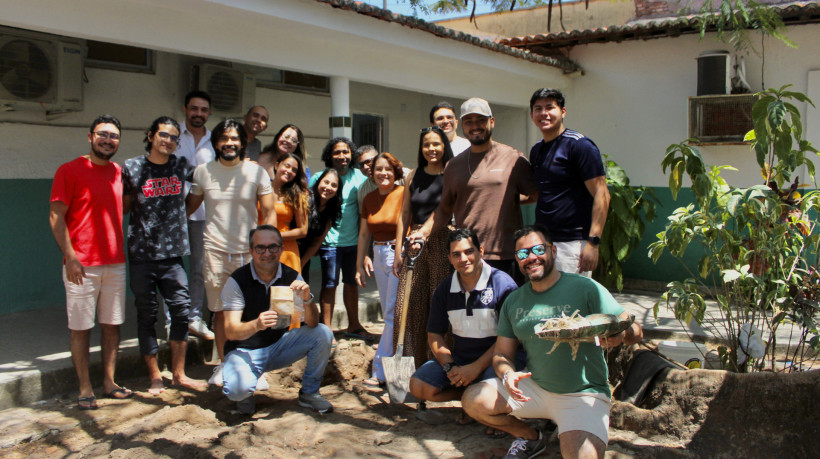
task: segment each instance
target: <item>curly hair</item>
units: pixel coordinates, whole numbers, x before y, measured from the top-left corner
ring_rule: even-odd
[[[308,199],[306,191],[308,189],[306,176],[302,162],[299,156],[293,153],[288,153],[281,156],[274,165],[274,171],[279,164],[288,159],[292,159],[297,162],[296,175],[292,180],[284,184],[281,189],[281,195],[284,203],[300,211],[306,209],[308,204],[307,199]]]
[[[321,158],[327,168],[333,168],[332,155],[333,149],[337,143],[345,143],[351,151],[351,159],[350,166],[357,164],[359,155],[355,144],[350,139],[343,137],[336,137],[329,140],[325,146],[322,153]]]
[[[177,130],[177,134],[181,133],[180,127],[177,121],[172,118],[168,116],[160,116],[152,122],[151,126],[145,131],[145,136],[143,140],[145,144],[145,150],[150,153],[152,146],[152,139],[159,129],[159,125],[171,125]]]

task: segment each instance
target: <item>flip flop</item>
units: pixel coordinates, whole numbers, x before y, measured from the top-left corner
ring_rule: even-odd
[[[360,328],[353,331],[350,331],[343,333],[343,336],[350,338],[356,339],[360,339],[369,342],[375,341],[375,336],[370,333],[364,328]]]
[[[134,392],[124,387],[119,387],[109,392],[104,394],[104,397],[107,398],[120,400],[129,399],[134,396]]]
[[[99,407],[96,401],[96,397],[92,395],[88,397],[78,397],[77,402],[78,409],[84,411],[93,410],[97,410]]]

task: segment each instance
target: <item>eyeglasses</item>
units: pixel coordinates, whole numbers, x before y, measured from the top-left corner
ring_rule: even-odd
[[[254,251],[258,254],[263,255],[266,251],[273,254],[276,253],[282,249],[282,244],[272,244],[268,246],[260,245],[254,246]]]
[[[93,134],[97,136],[98,138],[103,139],[109,139],[115,141],[116,141],[120,139],[120,135],[119,134],[113,133],[106,131],[95,131]]]
[[[292,144],[293,145],[298,145],[299,143],[299,141],[297,137],[287,136],[283,136],[280,138]]]
[[[537,256],[545,255],[546,251],[546,248],[552,246],[552,244],[540,244],[529,248],[523,248],[515,251],[515,255],[518,260],[524,260],[532,253]]]
[[[178,143],[180,137],[176,135],[172,135],[166,132],[161,131],[156,134],[160,137],[160,138],[167,141],[169,140],[174,143]]]
[[[374,158],[368,158],[370,159],[360,160],[359,159],[359,164],[362,165],[370,165],[373,161]]]

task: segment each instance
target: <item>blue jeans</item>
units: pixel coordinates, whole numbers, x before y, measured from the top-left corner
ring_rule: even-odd
[[[373,245],[374,255],[374,273],[379,293],[383,319],[384,327],[376,354],[373,363],[373,376],[380,381],[385,381],[385,376],[381,359],[393,355],[393,327],[395,307],[399,279],[393,273],[392,269],[394,258],[394,249],[388,245]]]
[[[266,372],[286,367],[307,356],[307,363],[302,378],[302,393],[309,394],[318,392],[331,351],[332,332],[328,327],[321,323],[314,327],[305,326],[287,331],[276,343],[261,349],[249,349],[239,348],[227,354],[222,372],[223,380],[223,392],[231,401],[243,401],[254,394],[259,377]]]
[[[418,368],[412,377],[440,390],[449,389],[455,387],[451,383],[440,363],[434,359],[428,361]],[[492,365],[489,365],[471,384],[489,379],[496,378],[497,376]],[[515,357],[514,364],[516,371],[522,371],[526,366],[526,355],[520,348]],[[458,358],[455,364],[459,364]]]

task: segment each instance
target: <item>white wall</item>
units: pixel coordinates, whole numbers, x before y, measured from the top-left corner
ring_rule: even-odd
[[[87,133],[90,122],[99,114],[109,113],[118,117],[123,124],[123,138],[115,160],[120,162],[143,153],[143,133],[155,117],[168,114],[181,122],[183,98],[188,89],[190,67],[202,59],[196,57],[157,52],[156,74],[136,73],[86,67],[88,82],[84,84],[84,111],[49,117],[41,109],[21,109],[17,111],[0,112],[0,156],[4,161],[4,167],[0,169],[0,178],[51,178],[59,165],[88,151]],[[369,113],[384,116],[385,150],[393,153],[410,167],[416,167],[419,129],[429,125],[428,116],[430,107],[441,100],[448,100],[458,109],[463,98],[436,94],[422,93],[357,82],[351,82],[351,113]],[[329,136],[330,95],[324,94],[257,88],[255,103],[266,106],[270,113],[269,128],[260,138],[266,146],[281,126],[290,123],[298,125],[305,134],[309,168],[316,172],[324,167],[320,160],[321,152]],[[496,120],[495,138],[526,152],[530,142],[526,136],[526,109],[492,104]],[[209,129],[216,125],[220,118],[212,116],[208,123]]]
[[[697,55],[707,50],[732,48],[708,36],[700,42],[695,34],[681,37],[576,46],[570,56],[579,62],[587,74],[574,79],[567,85],[567,126],[580,131],[595,141],[601,150],[626,169],[633,184],[668,186],[667,177],[661,174],[660,164],[666,148],[687,138],[687,98],[697,94]],[[765,39],[765,60],[754,54],[746,55],[747,78],[753,91],[790,84],[795,91],[807,92],[808,71],[820,68],[820,55],[814,48],[820,25],[790,27],[787,35],[800,46],[797,50],[790,48],[775,40]],[[707,163],[715,165],[730,164],[738,168],[739,172],[725,172],[724,176],[735,186],[748,186],[762,182],[759,168],[748,146],[704,146],[700,149]],[[806,131],[820,131],[820,126],[807,126]],[[806,104],[796,103],[799,108],[806,114]]]

